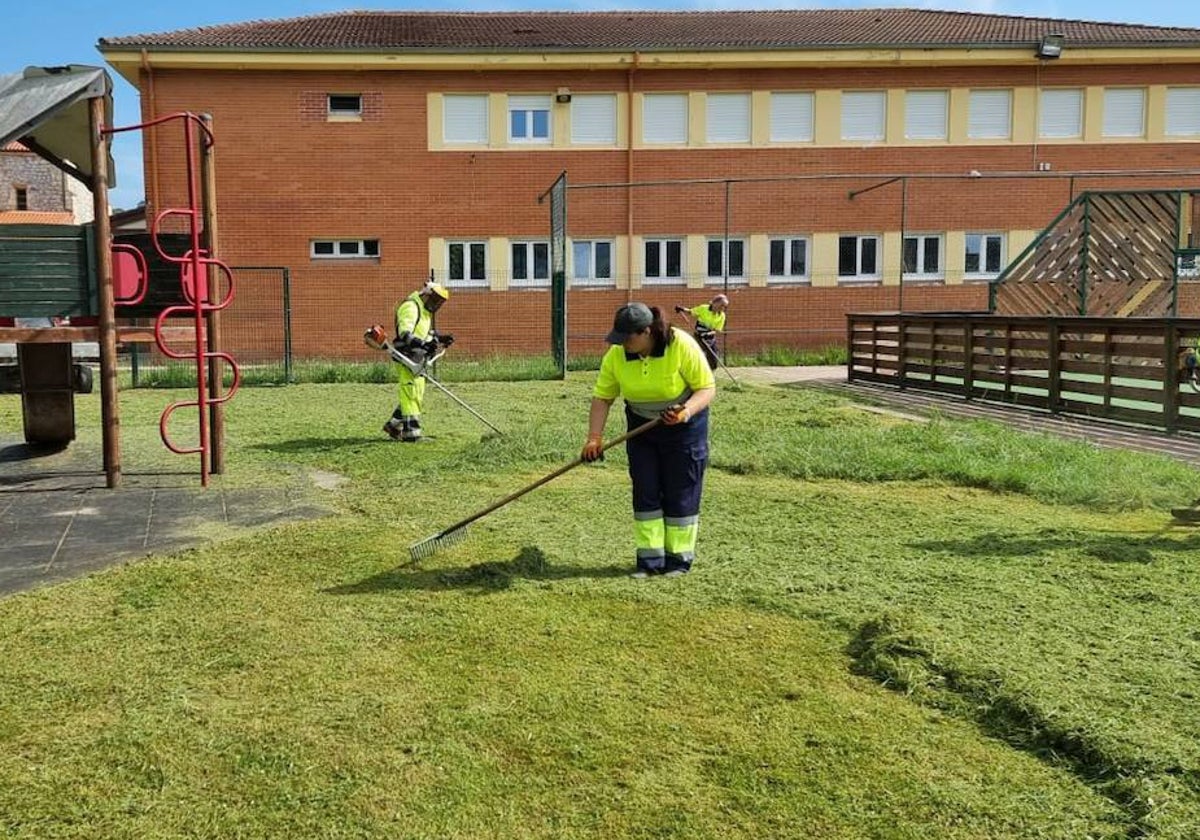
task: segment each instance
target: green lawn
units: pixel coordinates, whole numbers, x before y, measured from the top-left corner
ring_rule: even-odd
[[[1106,451],[977,422],[888,420],[816,390],[748,387],[718,395],[697,570],[685,579],[634,581],[624,455],[573,472],[479,522],[465,542],[416,566],[407,564],[407,546],[574,457],[585,431],[589,374],[565,382],[462,383],[455,390],[510,434],[483,440],[484,427],[432,390],[426,424],[437,439],[417,447],[386,442],[378,431],[395,398],[389,385],[329,384],[243,390],[230,405],[229,483],[293,482],[307,470],[333,471],[351,479],[325,498],[337,516],[262,531],[0,601],[0,835],[18,837],[802,838],[1200,837],[1200,532],[1168,528],[1165,509],[1200,495],[1200,472],[1160,458]],[[122,393],[126,469],[194,466],[161,450],[153,424],[170,392]],[[98,401],[80,399],[80,448],[96,448]],[[19,429],[19,401],[0,397],[0,429]]]

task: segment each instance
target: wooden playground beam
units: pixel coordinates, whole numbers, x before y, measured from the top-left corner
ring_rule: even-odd
[[[59,326],[38,328],[20,327],[0,327],[0,343],[50,343],[73,342],[98,342],[100,334],[99,326]],[[155,343],[154,330],[152,326],[116,326],[116,342],[127,343]],[[194,341],[194,329],[190,326],[165,326],[162,331],[164,339],[170,343]]]
[[[100,352],[102,432],[106,486],[112,490],[120,485],[121,477],[115,307],[108,192],[108,140],[103,131],[105,118],[105,96],[97,96],[89,100],[89,122],[92,164],[92,187],[94,203],[95,247],[98,293],[98,340]]]

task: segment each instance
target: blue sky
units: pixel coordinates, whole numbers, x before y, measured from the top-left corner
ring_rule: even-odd
[[[1115,0],[947,0],[943,2],[781,2],[773,0],[675,0],[671,2],[579,2],[520,0],[513,2],[437,2],[433,0],[383,3],[355,0],[207,0],[204,4],[168,3],[98,3],[93,0],[5,0],[4,24],[0,32],[0,73],[16,72],[29,65],[103,64],[95,47],[97,39],[259,19],[290,17],[349,9],[492,10],[728,9],[803,8],[841,8],[899,6],[1200,28],[1200,5],[1179,0],[1145,0],[1133,5]],[[144,197],[140,142],[135,133],[120,135],[113,147],[119,182],[111,197],[114,208],[132,208]],[[140,114],[137,91],[114,73],[116,124],[125,125],[137,122]]]

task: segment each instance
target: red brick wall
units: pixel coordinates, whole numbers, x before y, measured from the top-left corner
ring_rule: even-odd
[[[300,355],[358,353],[360,332],[370,322],[390,323],[391,306],[426,277],[430,236],[548,235],[548,208],[535,198],[565,169],[573,183],[626,181],[626,151],[428,151],[425,94],[433,91],[625,91],[628,77],[620,72],[517,72],[503,73],[154,71],[154,107],[158,115],[183,109],[214,114],[222,256],[233,265],[277,265],[291,268],[296,352]],[[1178,168],[1200,165],[1195,144],[1139,144],[635,151],[632,179],[745,178],[785,174],[1029,172],[1030,178],[910,180],[904,215],[908,231],[1040,229],[1080,190],[1092,188],[1180,186],[1177,178],[1066,180],[1055,171]],[[860,179],[734,185],[731,192],[730,233],[884,232],[900,229],[899,184],[850,199],[847,193],[879,181],[871,175]],[[930,87],[1034,84],[1034,68],[963,68],[636,72],[635,90]],[[737,292],[731,330],[772,329],[810,346],[839,340],[846,310],[895,309],[896,288],[749,289]],[[548,294],[459,293],[442,319],[474,344],[508,351],[529,344],[548,346]],[[724,186],[645,189],[632,196],[636,233],[722,233]],[[1194,67],[1081,67],[1042,64],[1041,85],[1144,85],[1177,82]],[[572,191],[568,214],[571,235],[626,233],[629,195],[623,190]],[[157,209],[183,201],[181,130],[172,125],[156,129],[146,142],[154,142],[158,173],[147,172],[148,200]],[[580,291],[570,296],[571,335],[599,334],[624,291]],[[906,287],[904,308],[981,309],[987,304],[985,287]],[[379,238],[379,261],[313,262],[308,243],[313,238]],[[328,92],[362,92],[364,113],[362,122],[326,122],[322,117]],[[634,292],[651,300],[695,302],[707,296],[703,290]],[[238,289],[247,306],[273,305],[248,282]],[[1051,173],[1035,173],[1039,161],[1051,164]],[[150,107],[143,80],[144,111]]]

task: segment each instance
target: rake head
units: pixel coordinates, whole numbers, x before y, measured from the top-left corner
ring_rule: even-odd
[[[464,525],[457,528],[449,529],[429,537],[411,545],[409,549],[411,560],[415,562],[432,556],[442,550],[458,543],[465,539],[468,529]]]

